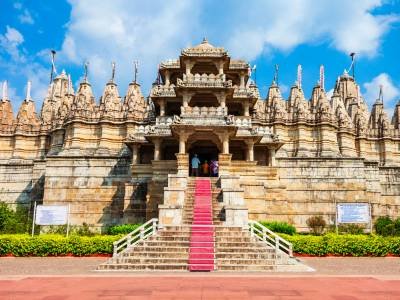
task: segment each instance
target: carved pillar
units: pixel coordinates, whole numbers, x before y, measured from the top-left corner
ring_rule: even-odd
[[[240,88],[244,88],[245,86],[245,77],[244,73],[240,73]]]
[[[189,60],[188,59],[185,63],[186,69],[186,75],[189,76],[191,75],[191,70],[194,64],[194,63]]]
[[[179,154],[185,154],[186,152],[186,145],[187,137],[188,137],[186,133],[181,133],[179,136]]]
[[[153,144],[154,142],[154,160],[160,160],[160,158],[161,154],[160,156],[161,140],[159,138],[155,138],[157,139],[154,139]]]
[[[249,112],[249,103],[246,99],[243,104],[244,112],[244,116],[248,117],[250,115]]]
[[[229,154],[229,137],[227,134],[223,136],[223,154]]]
[[[251,140],[246,140],[247,147],[246,160],[250,161],[254,161],[254,142]]]
[[[138,164],[139,160],[139,146],[138,144],[134,144],[132,147],[132,164]]]
[[[189,174],[189,156],[188,154],[184,154],[178,153],[177,155],[176,153],[177,161],[177,167],[178,171],[177,174],[180,175],[188,176]]]
[[[169,86],[170,84],[170,75],[169,70],[166,70],[165,73],[165,86]]]
[[[165,116],[165,100],[163,99],[161,99],[159,103],[160,107],[160,116]]]
[[[275,166],[276,164],[276,150],[274,149],[269,149],[270,164],[271,166]]]

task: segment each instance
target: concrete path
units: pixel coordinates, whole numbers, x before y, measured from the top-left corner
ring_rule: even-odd
[[[147,299],[229,299],[302,300],[322,299],[343,300],[400,300],[400,258],[302,258],[303,262],[316,269],[314,273],[224,273],[220,272],[204,273],[179,272],[175,273],[156,272],[124,273],[96,272],[92,270],[105,258],[77,258],[65,257],[63,258],[0,258],[0,299],[10,299],[14,300],[25,299],[39,300],[88,299],[120,300]]]

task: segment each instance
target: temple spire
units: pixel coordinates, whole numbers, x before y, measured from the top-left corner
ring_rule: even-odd
[[[384,104],[383,103],[383,85],[380,85],[379,88],[379,95],[377,101],[376,99],[376,103]]]

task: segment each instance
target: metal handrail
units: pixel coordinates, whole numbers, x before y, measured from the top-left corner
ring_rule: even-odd
[[[282,253],[288,255],[289,257],[293,257],[293,250],[292,244],[275,233],[269,229],[258,222],[250,220],[249,223],[249,230],[251,235],[266,243],[275,249],[276,254]]]
[[[115,257],[119,254],[123,252],[130,247],[135,245],[153,235],[156,233],[159,227],[158,218],[153,218],[148,221],[128,234],[117,241],[113,242],[113,257]]]

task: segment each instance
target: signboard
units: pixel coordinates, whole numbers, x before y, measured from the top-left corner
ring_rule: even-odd
[[[69,207],[66,205],[39,205],[36,207],[35,224],[40,225],[64,225],[68,223],[68,215]]]
[[[337,223],[370,223],[371,219],[370,208],[370,204],[366,203],[344,203],[340,204],[337,204]]]

